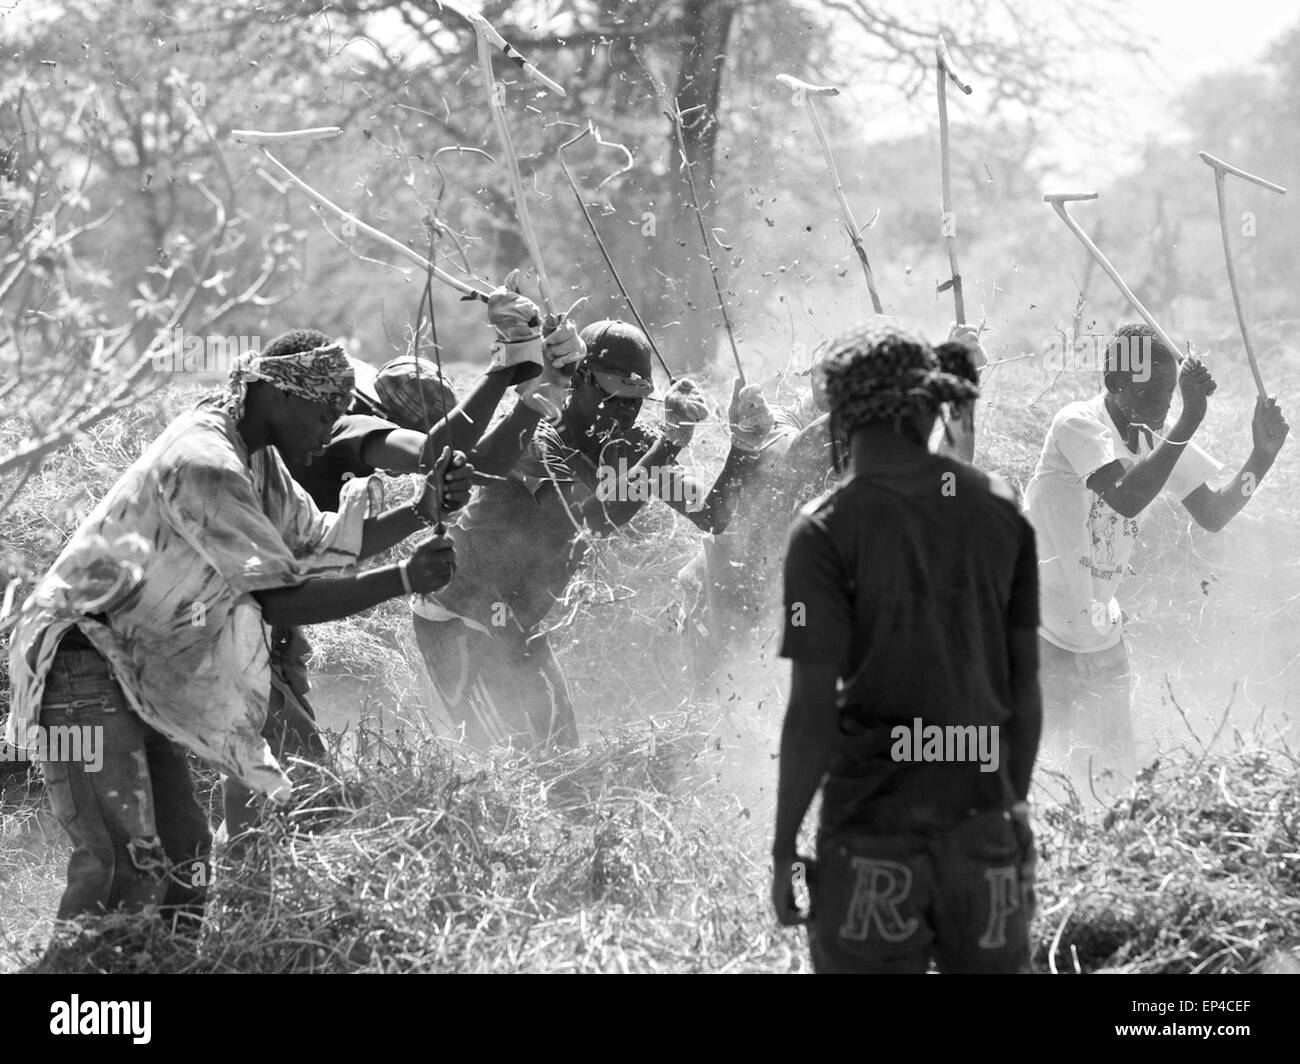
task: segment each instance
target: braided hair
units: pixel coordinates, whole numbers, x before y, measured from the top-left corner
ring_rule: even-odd
[[[941,403],[966,401],[978,397],[978,386],[942,368],[936,354],[922,337],[892,320],[878,318],[834,338],[818,368],[830,408],[837,469],[844,467],[841,449],[856,430],[872,424],[890,423],[899,433],[924,446],[920,425],[939,412]]]
[[[331,343],[331,338],[321,331],[313,329],[295,329],[284,332],[268,343],[260,352],[265,357],[276,357],[303,353],[327,346]]]

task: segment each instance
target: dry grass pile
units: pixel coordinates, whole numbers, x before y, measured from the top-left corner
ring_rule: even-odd
[[[698,551],[699,531],[663,506],[651,505],[617,537],[594,544],[591,564],[551,614],[554,643],[574,686],[586,747],[554,760],[474,761],[410,736],[384,737],[348,783],[349,803],[314,802],[270,824],[247,856],[220,865],[210,924],[197,941],[181,944],[144,920],[100,921],[86,968],[187,971],[656,971],[791,971],[807,966],[801,936],[776,929],[767,907],[769,811],[784,668],[772,668],[769,632],[755,632],[750,655],[717,664],[732,693],[705,701],[694,691],[677,621],[676,571]],[[1038,806],[1041,850],[1037,962],[1044,971],[1245,971],[1297,942],[1297,767],[1286,751],[1300,592],[1296,480],[1300,456],[1292,442],[1258,499],[1220,536],[1188,531],[1182,509],[1158,504],[1147,520],[1121,600],[1132,617],[1139,734],[1153,739],[1162,759],[1123,801],[1106,809],[1064,790]],[[49,560],[64,535],[166,418],[135,412],[104,424],[101,435],[56,458],[19,498],[9,539],[35,563]],[[9,805],[0,834],[7,967],[32,963],[44,929],[30,914],[52,912],[67,850],[35,798]],[[1052,414],[1066,401],[1094,393],[1092,380],[1053,377],[1029,359],[999,367],[981,425],[980,462],[1026,482]],[[397,692],[419,690],[404,605],[396,602],[354,620],[312,629],[317,668],[371,678]],[[1204,431],[1210,448],[1234,465],[1248,449],[1248,395],[1225,381]],[[722,466],[725,432],[703,427],[688,457],[707,480]]]
[[[1040,805],[1037,830],[1040,853],[1040,908],[1036,962],[1041,970],[1054,972],[1191,973],[1234,973],[1258,971],[1282,957],[1300,963],[1300,762],[1288,752],[1263,746],[1253,736],[1238,738],[1234,751],[1222,753],[1184,749],[1144,770],[1129,796],[1106,809],[1086,809],[1076,795],[1059,804]]]
[[[155,919],[118,917],[94,921],[77,944],[46,956],[41,970],[202,972],[521,971],[698,971],[793,970],[804,964],[797,936],[779,933],[765,912],[766,869],[753,865],[719,827],[710,802],[709,738],[691,717],[682,714],[654,725],[632,724],[583,749],[544,761],[517,757],[475,764],[454,759],[444,746],[401,747],[344,787],[305,800],[269,823],[242,857],[221,859],[211,901],[211,919],[198,939],[170,936]]]

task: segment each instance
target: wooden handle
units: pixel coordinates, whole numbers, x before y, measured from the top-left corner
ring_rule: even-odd
[[[782,74],[777,76],[778,81],[793,91],[802,91],[809,95],[832,96],[838,95],[840,90],[836,87],[811,84],[789,75]]]
[[[1229,173],[1269,190],[1282,194],[1287,193],[1285,188],[1242,170],[1223,161],[1205,151],[1201,151],[1197,154],[1203,161],[1220,173]]]

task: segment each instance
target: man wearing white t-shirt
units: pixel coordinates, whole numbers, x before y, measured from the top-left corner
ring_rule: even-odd
[[[1207,400],[1217,387],[1207,369],[1195,358],[1178,361],[1146,325],[1123,325],[1107,344],[1104,391],[1093,399],[1070,403],[1056,414],[1026,493],[1026,514],[1035,528],[1040,562],[1041,609],[1040,646],[1045,730],[1069,737],[1078,768],[1095,758],[1095,768],[1132,774],[1134,766],[1128,659],[1123,637],[1122,614],[1115,596],[1136,541],[1141,514],[1161,491],[1180,501],[1200,527],[1218,532],[1245,504],[1278,455],[1289,429],[1274,399],[1257,399],[1252,424],[1253,450],[1232,482],[1215,490],[1207,484],[1223,467],[1190,440],[1206,414]],[[1170,430],[1164,428],[1176,385],[1183,409]]]

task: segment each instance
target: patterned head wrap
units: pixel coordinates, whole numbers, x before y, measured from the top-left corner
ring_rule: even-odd
[[[242,416],[248,382],[265,381],[284,393],[329,407],[338,418],[345,413],[352,402],[355,379],[352,367],[342,347],[335,342],[315,349],[290,354],[265,356],[257,352],[249,352],[239,357],[229,374],[227,403],[237,420]]]
[[[944,402],[961,402],[979,397],[977,386],[941,369],[935,353],[923,338],[892,320],[879,318],[833,339],[817,369],[830,407],[846,437],[858,428],[876,422],[890,422],[900,431],[904,423],[934,414]]]

